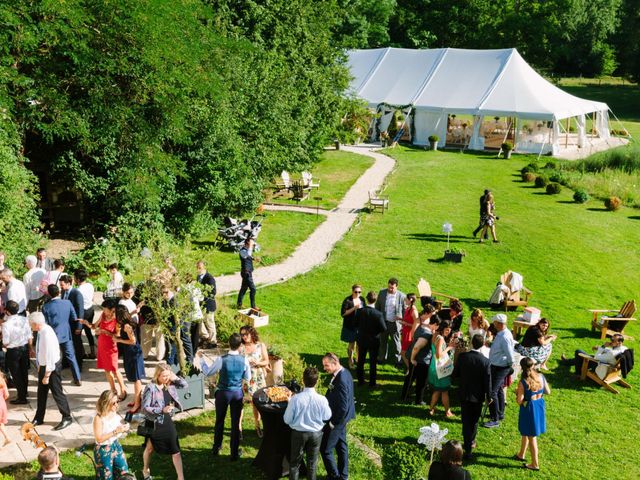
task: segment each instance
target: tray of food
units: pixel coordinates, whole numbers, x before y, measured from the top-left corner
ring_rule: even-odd
[[[285,386],[273,386],[265,389],[265,393],[270,402],[275,403],[284,402],[288,401],[292,393],[290,389]]]

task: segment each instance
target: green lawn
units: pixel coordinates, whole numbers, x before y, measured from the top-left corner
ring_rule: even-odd
[[[348,190],[355,182],[374,162],[371,158],[344,151],[327,150],[322,155],[321,161],[315,165],[312,171],[314,182],[320,180],[320,188],[312,191],[308,199],[298,202],[289,198],[290,194],[286,197],[282,196],[271,197],[268,191],[267,201],[280,204],[298,204],[304,206],[316,207],[317,203],[321,208],[330,209],[336,208]],[[319,203],[312,197],[322,197]],[[292,180],[296,178],[296,174],[292,174]]]
[[[533,304],[541,308],[559,337],[547,377],[555,392],[548,398],[548,433],[541,438],[541,478],[593,478],[614,468],[621,478],[639,478],[637,425],[640,418],[638,389],[625,390],[616,396],[575,380],[564,367],[555,366],[560,353],[598,344],[598,338],[590,332],[588,308],[617,308],[628,298],[637,298],[640,281],[640,262],[637,251],[640,215],[628,208],[615,213],[605,212],[599,204],[575,205],[567,188],[558,196],[549,196],[520,182],[518,171],[529,159],[504,161],[482,156],[427,152],[400,148],[389,152],[399,159],[399,167],[387,190],[391,199],[390,214],[365,216],[361,224],[339,245],[328,263],[307,275],[262,291],[259,302],[274,318],[267,337],[273,340],[286,338],[290,346],[304,353],[308,361],[316,364],[325,350],[336,350],[344,355],[345,346],[339,342],[339,304],[353,282],[361,282],[366,290],[384,288],[388,276],[398,276],[402,291],[413,291],[421,275],[430,281],[433,288],[460,297],[467,308],[483,307],[501,273],[510,268],[523,274],[527,286],[534,291]],[[428,423],[426,409],[398,403],[401,375],[392,368],[381,370],[382,390],[371,393],[365,388],[357,390],[358,416],[350,431],[381,449],[396,440],[415,441],[419,427]],[[517,479],[530,477],[509,459],[518,449],[517,410],[511,389],[506,423],[498,430],[482,430],[479,435],[478,461],[469,467],[475,479]],[[477,244],[469,235],[477,223],[477,200],[483,189],[489,187],[496,193],[500,244]],[[446,241],[440,226],[447,221],[453,223],[453,243],[468,252],[463,264],[440,263]],[[435,420],[450,430],[450,438],[461,438],[460,420],[447,421],[441,415]],[[617,439],[625,439],[625,449],[611,449],[603,456],[602,445],[611,445],[612,427]],[[356,472],[353,478],[368,478],[369,471]],[[640,329],[634,324],[628,332],[637,337]],[[629,383],[637,384],[638,373],[632,372]]]
[[[562,352],[570,354],[577,348],[588,349],[599,341],[590,331],[588,308],[616,308],[629,298],[638,298],[640,259],[637,254],[640,222],[638,213],[627,208],[611,214],[592,202],[582,205],[574,204],[567,188],[559,196],[549,196],[521,182],[518,170],[531,159],[495,160],[493,156],[435,152],[399,147],[388,152],[398,159],[398,169],[390,179],[386,192],[391,196],[391,210],[385,214],[369,214],[341,241],[327,263],[301,277],[259,290],[258,304],[272,316],[270,326],[260,331],[268,343],[283,343],[304,355],[307,362],[319,366],[322,353],[332,350],[345,355],[346,346],[339,341],[340,327],[339,306],[355,281],[363,284],[366,290],[383,288],[391,275],[399,278],[402,291],[414,291],[418,278],[425,277],[435,290],[458,296],[465,304],[466,318],[472,307],[483,307],[501,274],[510,268],[524,275],[525,283],[534,293],[533,302],[551,322],[551,328],[558,336],[547,376],[554,392],[547,399],[548,433],[540,438],[540,473],[525,472],[511,458],[519,446],[514,388],[509,392],[506,422],[498,429],[479,431],[477,461],[468,466],[474,479],[528,479],[533,475],[542,479],[589,479],[614,474],[616,479],[635,479],[640,476],[638,434],[640,417],[637,368],[627,379],[635,388],[613,395],[597,388],[594,383],[581,383],[556,362]],[[372,393],[366,388],[356,388],[357,416],[349,431],[379,451],[394,441],[416,442],[419,427],[430,423],[426,408],[398,402],[402,373],[385,365],[378,373],[382,388]],[[226,453],[212,461],[209,456],[213,421],[210,414],[179,424],[187,474],[191,480],[211,478],[257,478],[247,459],[231,466]],[[500,244],[479,244],[470,236],[478,221],[478,198],[484,188],[492,188],[496,198]],[[447,239],[441,232],[443,222],[453,223],[452,244],[467,251],[463,264],[441,263]],[[353,447],[352,479],[380,479],[380,472]],[[87,463],[66,453],[62,462],[76,478],[90,478],[91,470]],[[448,438],[461,439],[460,419],[445,420],[441,412],[434,420],[449,430]],[[246,452],[251,459],[257,445],[248,410],[245,419]],[[138,439],[129,437],[126,448],[131,465],[139,469],[141,452]],[[174,478],[168,459],[164,458],[153,466],[157,478]],[[637,339],[640,329],[636,323],[628,329]],[[454,412],[459,415],[459,407],[454,399]]]

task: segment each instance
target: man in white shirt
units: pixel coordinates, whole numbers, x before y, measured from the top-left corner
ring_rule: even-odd
[[[624,337],[622,334],[614,334],[611,338],[611,342],[606,342],[602,345],[592,347],[592,350],[596,352],[592,357],[600,363],[615,366],[617,362],[617,356],[627,350],[627,347],[623,345]],[[575,366],[575,371],[578,376],[583,363],[583,359],[579,354],[588,354],[583,350],[579,349],[575,350],[574,359],[568,359],[562,354],[560,363],[566,365]],[[596,363],[590,362],[590,368],[595,369],[597,365]]]
[[[0,273],[0,277],[7,287],[6,296],[7,302],[13,300],[18,304],[19,312],[20,315],[26,315],[27,299],[25,287],[22,281],[15,278],[12,270],[6,268]]]
[[[93,303],[93,299],[95,291],[93,285],[87,281],[88,273],[82,269],[78,269],[74,274],[74,279],[76,283],[77,289],[81,294],[83,299],[84,315],[84,320],[86,320],[90,323],[93,323],[94,312]],[[91,328],[83,324],[83,329],[90,347],[90,354],[86,355],[86,358],[91,359],[95,359],[96,352],[95,345],[95,340]]]
[[[42,425],[44,421],[48,394],[50,390],[62,416],[61,422],[55,426],[53,430],[61,430],[72,424],[71,414],[67,399],[62,389],[60,348],[56,334],[52,328],[46,324],[44,315],[40,312],[32,312],[29,317],[29,321],[32,331],[38,333],[36,345],[36,362],[38,370],[37,410],[32,422],[34,426]]]
[[[45,270],[41,268],[36,267],[37,259],[34,255],[30,255],[25,258],[25,264],[27,271],[23,277],[23,281],[25,288],[28,302],[27,305],[27,311],[32,312],[36,310],[44,298],[44,296],[40,290],[41,283],[45,276]]]
[[[8,316],[2,325],[2,339],[4,347],[7,349],[5,359],[7,367],[13,379],[17,392],[17,397],[9,402],[12,404],[17,405],[27,404],[27,395],[29,363],[29,351],[32,341],[32,332],[26,317],[18,315],[19,305],[14,301],[8,301],[6,305],[5,310]]]
[[[318,379],[318,370],[313,367],[307,367],[303,374],[304,390],[290,399],[284,414],[284,422],[292,428],[291,442],[291,457],[289,475],[290,480],[299,480],[299,468],[303,455],[303,450],[306,454],[307,479],[316,480],[316,471],[319,451],[325,425],[331,418],[332,413],[327,398],[318,394],[315,389]]]

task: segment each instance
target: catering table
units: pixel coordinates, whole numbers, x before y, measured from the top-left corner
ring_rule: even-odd
[[[263,426],[263,436],[259,451],[252,464],[263,471],[269,480],[275,480],[288,475],[289,471],[291,436],[291,428],[284,423],[283,417],[288,403],[287,401],[274,403],[270,402],[263,388],[255,392],[252,398],[253,403],[261,414]],[[303,463],[300,467],[300,476],[306,475],[306,469]]]

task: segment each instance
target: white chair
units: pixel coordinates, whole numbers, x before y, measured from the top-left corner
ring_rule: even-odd
[[[320,187],[320,183],[319,179],[316,183],[313,182],[313,178],[312,173],[305,171],[304,170],[301,174],[304,187],[310,189],[319,189]]]
[[[369,191],[369,211],[374,213],[376,209],[380,209],[384,215],[384,211],[389,209],[389,199],[387,195],[381,195],[374,191]]]
[[[281,174],[281,181],[275,183],[274,188],[277,192],[284,190],[288,190],[291,186],[291,183],[289,174],[287,171],[283,170]]]

